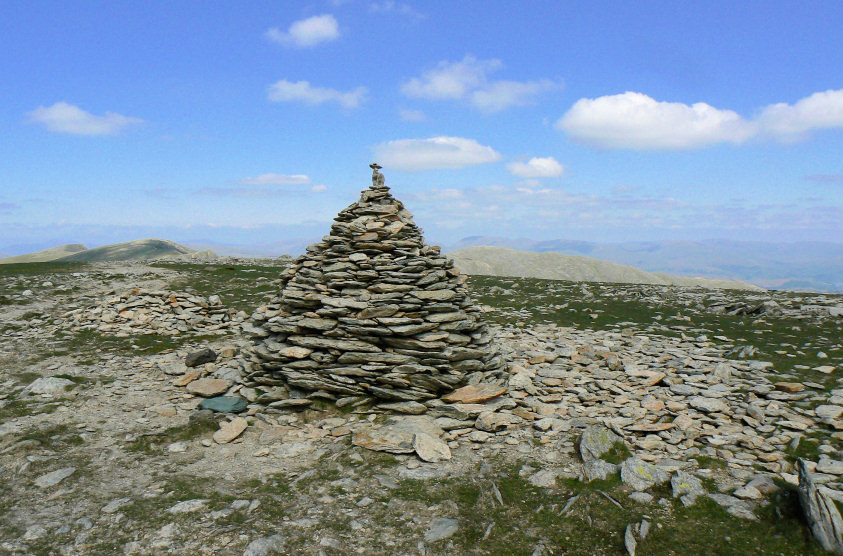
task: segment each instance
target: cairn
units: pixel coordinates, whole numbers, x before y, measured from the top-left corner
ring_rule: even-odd
[[[284,272],[280,294],[252,317],[256,366],[245,382],[254,385],[286,385],[311,392],[311,396],[333,399],[359,395],[397,401],[416,401],[434,398],[467,383],[499,379],[504,364],[464,284],[465,279],[438,247],[425,244],[421,230],[413,221],[412,214],[390,193],[377,164],[373,164],[372,187],[362,192],[360,200],[338,213],[329,235],[310,247]]]

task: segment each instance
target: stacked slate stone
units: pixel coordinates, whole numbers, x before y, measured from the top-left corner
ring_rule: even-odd
[[[375,164],[372,187],[362,192],[360,200],[338,213],[329,235],[310,247],[284,273],[280,295],[252,318],[256,357],[260,360],[246,382],[253,385],[288,385],[330,399],[353,396],[410,401],[430,399],[465,384],[471,375],[471,381],[500,379],[503,363],[466,289],[465,278],[435,246],[425,245],[422,233],[400,201],[392,197]]]

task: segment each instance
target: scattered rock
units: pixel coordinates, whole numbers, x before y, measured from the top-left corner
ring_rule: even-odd
[[[666,472],[636,457],[632,457],[625,460],[621,465],[621,479],[624,484],[637,491],[644,491],[654,486],[668,481],[670,477]]]
[[[598,459],[612,449],[615,443],[624,441],[623,439],[603,425],[591,425],[585,429],[580,439],[579,449],[582,459],[586,462]]]
[[[816,485],[811,475],[808,471],[804,460],[800,459],[796,461],[799,483],[798,490],[800,502],[807,522],[814,536],[825,550],[839,554],[843,554],[843,520],[833,500],[824,488]]]
[[[54,395],[63,393],[76,384],[69,379],[58,377],[43,377],[35,380],[24,390],[28,393],[33,394],[54,396]]]
[[[227,391],[231,384],[227,381],[219,379],[206,377],[193,381],[187,385],[187,391],[192,394],[208,398],[219,396]]]
[[[506,392],[506,388],[498,385],[485,383],[479,383],[465,386],[441,397],[444,402],[459,403],[482,403],[498,397]]]
[[[75,471],[75,467],[67,467],[39,476],[33,483],[40,488],[48,488],[56,485],[72,475]]]
[[[285,537],[279,533],[271,536],[258,538],[250,542],[242,556],[268,556],[272,554],[283,554],[285,549],[286,541]]]
[[[204,348],[200,350],[191,352],[185,357],[185,365],[188,367],[194,367],[216,361],[218,355],[211,348]]]
[[[249,426],[245,418],[237,417],[228,422],[224,422],[220,424],[220,429],[213,434],[213,440],[219,444],[225,444],[230,442],[239,436]]]
[[[241,398],[235,397],[218,396],[218,397],[209,398],[204,400],[199,404],[199,408],[221,413],[240,413],[246,410],[247,406],[246,401]]]
[[[413,444],[413,448],[418,456],[425,461],[434,463],[451,459],[451,452],[447,444],[442,441],[438,438],[423,432],[418,432],[414,434]]]
[[[424,540],[429,543],[435,542],[449,538],[459,530],[458,522],[454,519],[437,517],[432,519],[424,535]]]

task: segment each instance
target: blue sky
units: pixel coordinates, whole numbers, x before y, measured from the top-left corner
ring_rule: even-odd
[[[69,2],[5,2],[0,5],[0,127],[0,252],[75,241],[93,245],[157,235],[178,241],[253,244],[322,236],[335,213],[355,200],[369,182],[369,161],[378,160],[395,195],[405,202],[431,241],[446,244],[470,235],[610,241],[723,238],[742,240],[843,240],[843,5],[839,2],[640,2],[568,3],[345,1],[305,2],[185,2],[157,3]]]

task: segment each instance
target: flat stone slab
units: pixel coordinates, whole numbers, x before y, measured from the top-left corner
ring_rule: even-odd
[[[417,455],[424,461],[434,463],[451,459],[451,452],[449,446],[437,437],[432,436],[423,432],[417,432],[414,436],[413,443],[413,447]]]
[[[443,396],[441,399],[446,402],[453,403],[481,403],[495,398],[505,393],[507,388],[498,385],[485,383],[479,383],[465,386]]]
[[[219,444],[229,443],[240,435],[249,426],[245,418],[237,417],[231,421],[220,425],[220,429],[213,434],[213,440]]]
[[[438,439],[444,431],[431,418],[424,416],[403,416],[393,418],[390,423],[379,427],[372,425],[357,431],[353,436],[352,441],[354,445],[375,451],[383,451],[393,453],[415,453],[414,441],[417,433],[423,433]]]
[[[26,389],[27,392],[32,394],[47,395],[52,395],[59,394],[64,392],[75,384],[74,382],[68,379],[59,377],[43,377],[37,379],[29,385]]]
[[[75,468],[71,467],[63,468],[46,474],[39,477],[34,481],[36,486],[40,488],[46,488],[54,486],[70,476],[75,472]]]
[[[231,385],[229,382],[224,380],[206,377],[193,381],[187,385],[187,391],[192,394],[208,398],[218,396],[226,392]]]
[[[199,405],[199,409],[207,409],[215,412],[226,413],[239,413],[246,410],[247,406],[247,402],[243,398],[219,396],[217,397],[209,398],[202,401]]]

